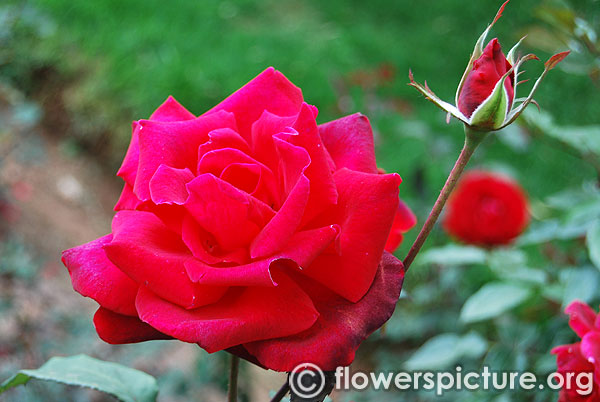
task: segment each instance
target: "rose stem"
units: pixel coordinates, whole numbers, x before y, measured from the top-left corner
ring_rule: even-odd
[[[486,132],[477,132],[465,126],[465,142],[461,152],[444,185],[426,221],[403,262],[406,272],[423,245],[434,226],[448,198],[454,189],[459,178],[472,155],[477,147],[486,136]]]
[[[289,391],[290,390],[288,381],[286,381],[273,397],[270,402],[280,402],[283,398]]]
[[[228,401],[229,402],[237,402],[238,380],[239,366],[239,362],[240,358],[238,356],[232,355],[230,370],[229,375]]]

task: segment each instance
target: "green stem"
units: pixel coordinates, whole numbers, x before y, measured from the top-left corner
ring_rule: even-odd
[[[230,370],[229,375],[228,402],[237,402],[238,386],[238,382],[239,364],[240,358],[234,355],[232,355]]]
[[[423,245],[434,226],[448,198],[454,189],[458,180],[471,157],[477,147],[485,137],[487,133],[474,131],[465,126],[465,142],[461,152],[442,189],[425,223],[403,262],[406,271],[408,269]]]

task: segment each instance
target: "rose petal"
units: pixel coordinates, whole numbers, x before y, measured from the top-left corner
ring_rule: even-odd
[[[241,248],[231,251],[225,251],[218,248],[218,244],[214,237],[200,226],[190,215],[186,215],[183,221],[182,234],[182,240],[191,251],[194,257],[207,264],[213,265],[223,263],[234,263],[237,265],[242,265],[249,261],[249,257],[247,249]]]
[[[337,169],[346,168],[367,173],[377,173],[372,130],[368,118],[360,113],[356,113],[321,125],[319,127],[319,132],[324,144],[336,165]]]
[[[168,230],[164,224],[151,213],[138,211],[119,211],[113,219],[113,238],[111,243],[104,246],[108,258],[124,272],[138,283],[144,285],[161,297],[186,308],[191,308],[215,302],[225,293],[226,288],[198,285],[191,282],[185,272],[184,262],[192,256],[178,235]]]
[[[208,152],[219,149],[230,148],[237,149],[246,154],[251,155],[248,143],[235,131],[231,129],[219,129],[212,131],[208,134],[209,140],[198,148],[198,160],[201,160],[204,155]]]
[[[472,69],[466,77],[458,98],[458,109],[469,118],[477,108],[492,93],[495,86],[499,79],[512,67],[504,55],[499,44],[497,39],[492,39],[485,48],[482,55],[478,59],[474,61]],[[514,81],[513,73],[505,79],[505,87],[508,95],[509,103],[508,108],[510,109],[514,96],[513,79]]]
[[[279,160],[279,174],[280,190],[283,200],[287,199],[291,191],[294,189],[300,178],[304,173],[312,161],[307,151],[302,147],[291,144],[287,139],[290,135],[289,133],[280,133],[273,137],[274,146]]]
[[[294,85],[282,74],[273,68],[269,67],[206,114],[217,111],[225,110],[234,114],[239,128],[239,132],[246,140],[250,139],[252,125],[266,110],[276,115],[289,116],[297,114],[303,100],[301,90]]]
[[[594,372],[594,366],[590,363],[587,360],[581,353],[581,342],[572,344],[561,345],[552,349],[551,353],[557,356],[557,371],[561,373],[574,372]]]
[[[122,165],[116,176],[122,177],[126,183],[133,187],[134,185],[139,163],[139,140],[138,136],[139,126],[138,122],[133,122],[132,129],[132,138]],[[160,106],[156,110],[151,116],[149,120],[160,121],[178,121],[194,119],[196,117],[188,111],[173,98],[170,95],[165,102]]]
[[[592,332],[588,332],[582,339],[580,349],[581,353],[588,363],[594,367],[594,378],[597,385],[600,381],[600,332],[596,331]]]
[[[299,227],[306,207],[308,202],[310,190],[310,184],[306,176],[301,176],[281,208],[254,239],[250,249],[251,258],[262,258],[278,251],[286,244]]]
[[[333,254],[321,255],[305,270],[306,274],[350,301],[356,302],[367,292],[374,278],[398,205],[398,189],[401,179],[397,174],[371,174],[358,172],[343,168],[335,173],[334,177],[339,193],[338,205],[330,211],[323,212],[323,220],[339,222],[341,228],[340,241],[341,255]]]
[[[227,181],[236,186],[236,180],[225,180],[230,173],[225,172],[235,165],[254,165],[258,170],[258,176],[255,172],[253,183],[240,184],[236,187],[251,194],[258,189],[259,184],[263,185],[269,195],[275,195],[277,192],[277,184],[274,175],[270,168],[239,150],[234,148],[224,148],[206,152],[198,163],[197,172],[199,174],[210,173]],[[273,197],[269,196],[269,200]]]
[[[167,339],[173,338],[160,332],[149,325],[143,322],[136,316],[134,317],[118,314],[107,309],[100,307],[96,312],[93,320],[97,333],[102,340],[110,344],[119,344],[134,343],[152,340]]]
[[[283,117],[270,113],[265,110],[261,116],[252,126],[251,133],[252,131],[252,154],[259,160],[271,168],[273,172],[277,171],[281,160],[277,157],[277,153],[273,141],[273,136],[283,132],[296,121],[297,115]]]
[[[156,204],[173,204],[182,205],[187,199],[189,194],[186,188],[187,183],[194,179],[194,176],[188,168],[182,169],[177,169],[161,164],[156,171],[150,181],[149,186],[152,201]]]
[[[312,110],[308,104],[303,103],[297,118],[292,127],[298,132],[298,135],[288,135],[288,141],[307,150],[311,160],[309,165],[304,172],[310,181],[310,195],[303,222],[307,222],[324,210],[330,205],[336,204],[338,196],[337,190],[333,178],[332,173],[335,169],[335,165],[322,142],[316,122]]]
[[[149,212],[156,216],[168,229],[177,234],[181,234],[183,220],[186,214],[186,210],[180,205],[175,204],[171,205],[167,204],[155,204],[151,201],[147,201],[140,204],[135,210]]]
[[[366,295],[356,303],[352,303],[334,294],[323,286],[313,281],[298,279],[313,301],[320,315],[316,323],[306,331],[284,338],[261,340],[243,345],[250,354],[256,357],[259,362],[265,366],[278,371],[290,371],[299,364],[309,362],[326,371],[334,370],[339,366],[347,366],[353,361],[355,353],[361,342],[390,318],[400,294],[404,273],[403,264],[389,253],[384,253],[372,285]]]
[[[277,279],[279,287],[263,287],[231,288],[225,296],[217,303],[192,310],[187,310],[161,299],[145,288],[141,288],[136,300],[136,306],[141,319],[160,331],[186,342],[197,343],[210,353],[260,339],[285,336],[300,332],[312,326],[319,316],[309,297],[285,275],[281,274]]]
[[[190,120],[196,118],[196,116],[190,112],[178,102],[171,96],[169,96],[164,103],[159,106],[151,116],[149,120],[166,122]]]
[[[339,226],[333,225],[327,227],[299,232],[292,236],[287,246],[273,257],[243,265],[231,267],[213,267],[196,260],[190,260],[184,263],[189,276],[192,281],[208,285],[241,286],[277,286],[271,272],[275,264],[284,269],[302,268],[307,266],[333,242],[339,233]]]
[[[400,200],[397,211],[395,215],[391,230],[384,249],[392,254],[397,249],[402,242],[403,238],[403,234],[416,225],[417,221],[416,217],[407,205],[401,200]]]
[[[210,174],[201,174],[187,185],[190,196],[184,206],[201,226],[215,237],[218,244],[226,250],[233,250],[237,248],[247,246],[269,219],[273,216],[273,212],[267,205]]]
[[[117,173],[117,176],[121,177],[126,183],[132,187],[134,186],[139,163],[139,138],[138,136],[140,127],[137,121],[132,123],[132,137],[122,164]]]
[[[580,301],[576,300],[569,304],[565,310],[565,313],[569,315],[569,324],[575,333],[581,338],[589,332],[596,330],[595,323],[597,315],[591,307]]]
[[[141,205],[142,201],[139,200],[133,191],[133,187],[127,183],[125,183],[121,194],[119,199],[114,207],[114,211],[127,210],[134,210]]]
[[[78,292],[84,296],[92,298],[102,306],[121,314],[136,316],[135,299],[139,285],[108,260],[102,246],[110,243],[113,236],[109,234],[93,241],[62,252],[62,261],[69,271],[73,287]]]
[[[261,168],[259,165],[251,163],[232,163],[225,167],[219,177],[223,180],[231,184],[235,187],[249,194],[254,195],[259,192],[259,187],[264,184],[264,180],[261,180]],[[259,198],[261,199],[266,202],[266,200]],[[271,182],[274,183],[273,179]]]
[[[180,169],[188,168],[195,171],[197,163],[198,147],[209,139],[208,133],[218,128],[228,128],[235,129],[235,120],[232,114],[223,111],[202,116],[191,120],[171,122],[160,122],[149,120],[139,120],[139,163],[134,187],[134,191],[140,200],[144,201],[150,199],[149,182],[156,171],[161,164]]]
[[[587,361],[595,366],[597,371],[600,371],[600,332],[596,331],[591,331],[593,332],[589,332],[582,337],[581,346],[581,354],[585,357]]]

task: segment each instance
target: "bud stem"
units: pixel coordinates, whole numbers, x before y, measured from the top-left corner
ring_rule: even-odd
[[[461,152],[442,189],[426,221],[403,262],[406,271],[408,269],[423,245],[434,226],[447,200],[454,189],[459,178],[475,150],[488,133],[485,132],[475,131],[465,125],[465,142]]]
[[[229,375],[228,398],[228,402],[237,402],[238,388],[238,383],[239,363],[240,359],[238,356],[232,355],[231,358],[231,362]]]

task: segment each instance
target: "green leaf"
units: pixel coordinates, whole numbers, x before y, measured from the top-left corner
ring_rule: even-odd
[[[584,155],[592,154],[600,157],[600,125],[578,126],[559,126],[555,124],[551,115],[546,112],[541,112],[533,109],[529,109],[523,113],[525,123],[530,127],[569,146]]]
[[[600,269],[600,220],[597,220],[594,224],[589,230],[587,234],[586,241],[589,255],[590,259],[596,268]]]
[[[472,246],[463,246],[450,244],[442,247],[430,249],[423,253],[420,259],[420,263],[427,264],[452,265],[481,264],[485,263],[487,255],[486,250]]]
[[[482,356],[487,349],[487,343],[485,339],[475,332],[471,332],[463,336],[452,333],[442,334],[434,337],[425,342],[405,363],[405,369],[410,370],[435,369],[443,369],[457,362],[463,357],[472,358],[478,358]]]
[[[497,282],[486,284],[468,299],[463,306],[460,317],[462,321],[467,323],[479,321],[495,317],[515,307],[528,298],[531,293],[531,289],[522,286],[506,283]]]
[[[576,299],[588,303],[596,296],[598,291],[599,277],[598,270],[590,266],[586,267],[563,270],[561,273],[560,278],[561,283],[564,284],[563,298],[562,302],[563,308]]]
[[[547,282],[548,276],[546,272],[540,269],[527,267],[527,256],[522,250],[516,249],[499,248],[494,250],[489,253],[488,261],[488,265],[495,274],[506,281],[520,283],[524,281],[536,284],[543,284]]]
[[[26,384],[31,378],[35,379],[91,388],[112,395],[122,401],[129,402],[146,402],[155,401],[158,393],[158,387],[155,378],[146,373],[114,363],[95,359],[83,354],[69,357],[53,357],[38,369],[26,370],[21,370],[13,376],[0,384],[0,393],[17,386]]]

